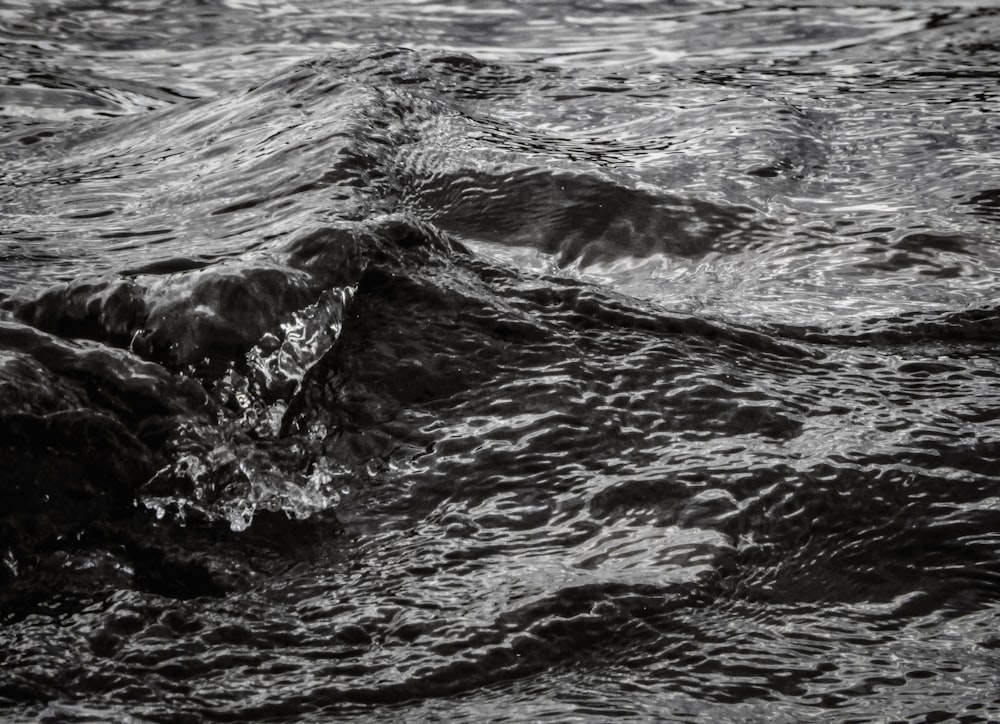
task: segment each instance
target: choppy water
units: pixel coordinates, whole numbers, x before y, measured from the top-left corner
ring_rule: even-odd
[[[991,3],[518,2],[489,3],[254,1],[65,2],[0,5],[0,717],[15,721],[683,721],[1000,721],[1000,11]]]

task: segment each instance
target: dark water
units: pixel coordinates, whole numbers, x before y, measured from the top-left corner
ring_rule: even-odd
[[[66,2],[0,4],[0,719],[57,722],[338,721],[1000,721],[1000,12],[993,3],[518,2],[477,3],[190,0],[104,3]]]

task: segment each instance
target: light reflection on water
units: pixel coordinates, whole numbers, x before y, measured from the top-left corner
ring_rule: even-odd
[[[998,465],[997,160],[997,9],[981,3],[841,4],[590,2],[163,2],[94,5],[66,2],[6,4],[0,11],[0,463],[0,711],[10,720],[319,721],[334,719],[791,721],[997,719]]]

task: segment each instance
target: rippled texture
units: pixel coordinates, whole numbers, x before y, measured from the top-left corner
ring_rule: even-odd
[[[1000,329],[998,11],[985,2],[920,2],[900,6],[713,2],[406,3],[174,2],[5,4],[0,10],[0,715],[9,721],[712,721],[997,721],[1000,608]]]

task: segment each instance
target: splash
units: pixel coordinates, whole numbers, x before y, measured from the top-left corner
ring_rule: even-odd
[[[322,446],[330,431],[320,422],[291,437],[287,432],[292,406],[309,373],[335,345],[343,326],[344,313],[356,290],[352,286],[326,290],[315,303],[297,311],[274,332],[265,333],[239,365],[233,364],[216,385],[212,395],[217,404],[215,424],[188,423],[180,427],[173,442],[175,460],[160,470],[147,485],[143,503],[161,518],[170,513],[183,522],[193,515],[210,520],[225,520],[234,532],[248,529],[258,511],[282,512],[292,518],[303,519],[336,506],[350,471],[323,455]]]

